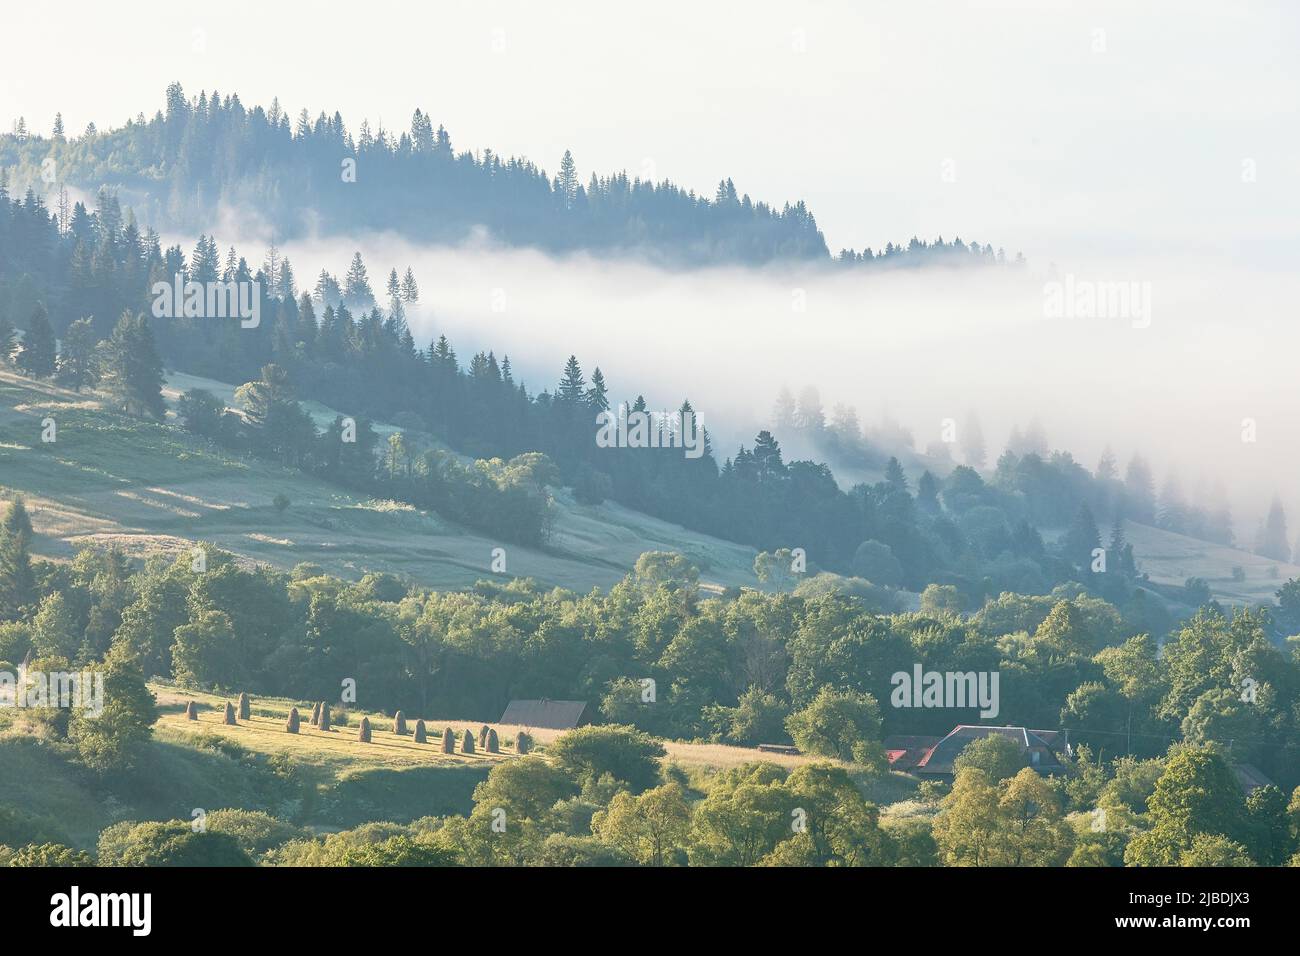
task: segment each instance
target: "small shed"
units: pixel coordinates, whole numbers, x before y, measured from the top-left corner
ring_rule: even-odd
[[[541,700],[511,700],[498,723],[534,728],[565,730],[585,725],[590,722],[587,713],[587,702],[582,701],[541,699]]]

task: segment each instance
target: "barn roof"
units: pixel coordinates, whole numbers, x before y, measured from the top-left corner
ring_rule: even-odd
[[[910,735],[895,735],[884,738],[883,745],[892,770],[910,770],[925,758],[929,752],[942,738],[934,736]]]
[[[558,700],[544,699],[540,700],[511,700],[498,723],[549,729],[570,729],[579,726],[587,706],[586,701]]]
[[[1005,736],[1020,745],[1022,752],[1039,757],[1033,762],[1036,770],[1059,769],[1061,765],[1056,750],[1057,732],[1029,729],[1024,727],[1008,726],[959,725],[932,748],[916,765],[918,772],[934,774],[953,774],[954,762],[966,745],[978,739],[994,735]]]

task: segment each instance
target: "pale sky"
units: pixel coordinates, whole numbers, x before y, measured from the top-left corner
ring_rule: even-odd
[[[0,120],[21,116],[43,133],[61,109],[69,131],[119,124],[140,110],[152,116],[173,78],[189,92],[238,92],[247,106],[278,98],[290,112],[338,109],[354,131],[363,118],[404,129],[417,105],[448,128],[457,147],[526,155],[553,172],[565,148],[572,148],[583,175],[625,168],[709,192],[724,175],[757,200],[809,202],[833,249],[939,234],[993,242],[1042,262],[1086,254],[1190,249],[1281,260],[1297,252],[1300,158],[1300,4],[1247,2],[898,2],[571,4],[512,3],[267,3],[179,4],[171,0],[134,0],[129,6],[77,0],[55,6],[10,4],[0,21],[10,38],[0,82]],[[1255,182],[1242,183],[1243,162],[1254,162]]]

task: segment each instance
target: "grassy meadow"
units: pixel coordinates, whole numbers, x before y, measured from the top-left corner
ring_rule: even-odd
[[[26,495],[37,535],[35,547],[39,555],[63,560],[84,544],[114,544],[136,558],[157,551],[183,551],[201,539],[253,560],[288,569],[301,562],[317,563],[329,573],[354,580],[371,571],[388,571],[429,587],[461,589],[488,575],[492,552],[500,543],[410,505],[360,497],[299,471],[232,454],[173,427],[142,422],[105,411],[94,396],[23,378],[10,369],[0,369],[0,487]],[[752,572],[754,550],[680,528],[612,503],[590,506],[576,504],[568,491],[556,491],[554,533],[544,549],[508,546],[508,573],[579,591],[613,585],[645,550],[679,550],[699,565],[703,581],[716,587],[757,583]],[[233,388],[190,376],[174,376],[165,395],[173,404],[185,388],[206,387],[230,400]],[[55,420],[56,442],[41,442],[42,420]],[[272,504],[277,493],[286,495],[292,504],[281,513]],[[313,406],[319,424],[333,419],[334,411]]]

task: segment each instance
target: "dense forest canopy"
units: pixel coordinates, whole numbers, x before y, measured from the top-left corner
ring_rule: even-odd
[[[547,534],[545,483],[563,483],[585,504],[610,498],[641,511],[767,552],[801,547],[817,568],[919,592],[929,583],[952,584],[971,608],[1004,590],[1041,593],[1069,580],[1081,581],[1120,602],[1139,574],[1121,527],[1124,518],[1228,543],[1233,539],[1226,505],[1207,512],[1182,501],[1175,487],[1156,492],[1149,465],[1136,455],[1123,473],[1110,455],[1092,473],[1065,451],[1051,451],[1039,428],[1016,437],[990,472],[977,424],[964,430],[963,464],[908,475],[887,445],[892,439],[865,431],[842,408],[827,418],[814,389],[779,397],[770,429],[730,454],[714,447],[705,428],[703,456],[692,459],[670,449],[598,448],[596,414],[621,408],[654,413],[669,422],[696,410],[684,396],[620,396],[598,366],[587,371],[571,356],[554,387],[533,392],[513,375],[510,358],[487,350],[463,362],[445,335],[417,346],[405,316],[420,301],[419,283],[409,268],[372,279],[359,252],[340,277],[323,270],[311,290],[301,289],[290,261],[272,247],[257,265],[205,234],[188,255],[179,245],[163,249],[153,230],[143,232],[108,191],[100,191],[94,211],[75,203],[65,221],[32,192],[10,199],[0,183],[0,320],[27,331],[17,362],[30,374],[86,385],[95,380],[97,340],[123,356],[129,342],[147,334],[161,367],[240,384],[240,414],[230,413],[209,394],[187,396],[179,411],[186,428],[213,441],[317,473],[350,487],[417,504],[514,541],[541,543]],[[239,322],[154,314],[151,288],[176,278],[198,282],[258,282],[259,323],[247,329]],[[844,489],[824,462],[786,459],[778,435],[801,439],[826,460],[884,472],[884,481]],[[321,401],[359,421],[357,444],[339,444],[341,422],[319,434],[298,405],[303,398]],[[366,421],[394,422],[404,430],[399,443],[381,446]],[[1284,559],[1287,533],[1280,505],[1271,520],[1274,556]],[[1111,556],[1108,575],[1092,573],[1092,550],[1105,546]],[[1174,589],[1164,598],[1196,607],[1199,589]],[[1069,533],[1047,548],[1037,528],[1066,528]],[[444,447],[485,461],[469,469]],[[116,388],[121,405],[151,401]],[[136,324],[119,330],[124,313]]]
[[[116,187],[153,226],[198,232],[212,228],[214,210],[227,206],[252,210],[282,241],[312,232],[393,231],[417,241],[457,242],[484,228],[495,241],[554,252],[635,253],[675,265],[829,260],[830,252],[812,213],[801,200],[776,207],[739,192],[730,178],[722,179],[710,197],[668,181],[650,182],[622,171],[581,181],[574,157],[567,151],[552,174],[525,158],[454,150],[449,132],[417,108],[408,130],[392,131],[363,122],[353,135],[339,113],[292,116],[276,102],[247,109],[236,94],[203,93],[191,98],[174,82],[166,91],[166,107],[147,120],[142,113],[119,128],[66,137],[60,119],[51,138],[28,135],[25,122],[0,140],[0,167],[15,167],[22,181],[71,184],[94,192],[102,186]],[[881,251],[842,249],[835,261],[850,265],[983,264],[1006,261],[1005,251],[959,239],[929,243],[914,237],[906,243],[889,242]]]

